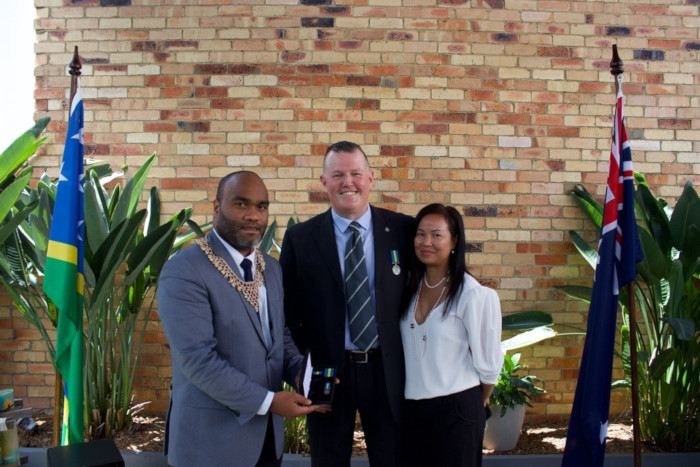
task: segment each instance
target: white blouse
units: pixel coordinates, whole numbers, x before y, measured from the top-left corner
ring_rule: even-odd
[[[400,321],[400,326],[405,359],[406,381],[404,394],[406,399],[427,399],[456,393],[477,386],[482,382],[486,384],[496,384],[505,356],[500,346],[502,322],[499,297],[494,290],[481,285],[471,276],[465,273],[463,285],[452,303],[448,315],[443,317],[444,303],[433,309],[424,323],[420,325],[416,323],[414,314],[416,295],[411,301],[408,315]]]

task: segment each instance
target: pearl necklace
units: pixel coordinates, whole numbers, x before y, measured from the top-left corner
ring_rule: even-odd
[[[424,273],[423,282],[427,288],[432,289],[433,289],[439,286],[447,279],[447,275],[443,276],[436,284],[432,285],[429,284],[427,280],[427,273]]]
[[[413,314],[413,321],[410,325],[412,340],[412,346],[414,358],[417,360],[422,360],[426,350],[428,337],[427,338],[428,319],[431,312],[438,306],[444,295],[447,288],[447,284],[443,285],[442,289],[436,301],[430,310],[426,314],[426,316],[422,326],[422,334],[421,338],[422,342],[421,351],[419,356],[416,347],[416,327],[421,326],[417,324],[416,315],[422,289],[422,285],[420,282],[418,292],[414,305]],[[432,288],[434,288],[441,283],[442,283],[445,278],[441,281]]]

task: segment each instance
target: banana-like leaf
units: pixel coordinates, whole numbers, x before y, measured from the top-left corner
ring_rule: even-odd
[[[690,228],[694,226],[696,229],[700,228],[700,200],[691,182],[687,182],[682,193],[677,202],[669,223],[669,228],[673,245],[680,251],[684,251],[691,249],[695,251],[695,258],[700,252],[700,245],[697,244],[697,238],[693,238],[690,234]]]
[[[575,201],[594,223],[594,224],[599,230],[602,226],[603,214],[603,207],[587,190],[583,185],[577,184],[569,193]]]
[[[690,244],[693,246],[682,251],[679,256],[680,260],[683,265],[684,275],[684,280],[687,281],[700,270],[700,229],[694,225],[688,229],[688,236],[690,240]]]
[[[144,230],[145,235],[149,234],[157,228],[158,228],[161,214],[161,205],[157,188],[155,187],[151,187],[149,197],[147,209],[148,214],[145,221]]]
[[[562,286],[555,285],[553,288],[561,291],[570,297],[575,298],[582,301],[586,303],[590,303],[591,298],[592,294],[592,287],[584,286]]]
[[[124,259],[129,253],[133,246],[133,242],[137,235],[146,213],[145,210],[141,210],[117,226],[109,235],[103,244],[95,254],[91,266],[94,273],[100,272],[96,275],[96,283],[92,299],[92,303],[104,303],[105,295],[112,285],[115,274]]]
[[[12,174],[28,159],[35,153],[37,148],[42,144],[45,138],[38,139],[38,135],[43,131],[50,121],[50,117],[45,117],[38,120],[32,128],[28,130],[7,147],[0,156],[0,183],[3,183]]]
[[[24,209],[12,215],[8,221],[0,226],[0,244],[5,242],[5,241],[18,227],[26,218],[30,216],[33,206],[31,205]]]
[[[551,325],[553,324],[553,320],[550,314],[536,310],[519,312],[503,316],[502,321],[502,330],[526,330],[533,329],[538,327]]]
[[[670,348],[662,351],[653,359],[650,365],[649,370],[649,374],[651,378],[655,380],[659,380],[664,377],[664,374],[676,358],[677,350],[674,348]]]
[[[627,389],[631,388],[631,383],[626,380],[615,380],[611,385],[611,389]]]
[[[173,249],[174,253],[178,251],[188,242],[195,238],[202,238],[205,236],[205,232],[207,232],[213,228],[213,224],[210,222],[202,226],[200,226],[194,221],[188,218],[186,222],[190,229],[179,234],[178,234],[174,242]]]
[[[19,197],[22,191],[28,183],[31,177],[31,167],[26,167],[10,185],[0,192],[0,223],[4,220],[8,213]]]
[[[592,268],[595,270],[596,268],[598,257],[597,251],[591,248],[589,244],[576,232],[570,229],[569,234],[575,246],[580,253]]]
[[[638,229],[639,236],[644,254],[644,260],[637,265],[638,272],[645,280],[646,284],[657,284],[663,278],[668,276],[669,272],[669,261],[660,248],[658,244],[646,229]]]
[[[691,340],[694,336],[695,332],[695,325],[692,319],[684,318],[665,317],[661,319],[670,325],[674,331],[678,339],[682,340],[687,341]]]
[[[685,282],[683,279],[683,271],[682,265],[678,259],[671,262],[671,269],[668,281],[670,289],[670,294],[665,315],[672,318],[685,318]]]
[[[165,262],[168,258],[170,249],[176,233],[173,229],[173,222],[172,221],[158,227],[150,234],[144,237],[134,248],[130,254],[127,263],[127,276],[123,282],[128,286],[133,279],[132,275],[139,273],[155,259],[157,260],[153,265],[156,269],[150,273],[160,272]]]
[[[128,180],[111,219],[111,225],[117,225],[133,214],[138,204],[142,189],[148,174],[155,160],[155,153],[150,156],[138,170],[131,179]]]
[[[501,347],[504,352],[532,345],[543,340],[557,336],[557,332],[553,329],[547,326],[542,326],[519,334],[511,338],[501,342]]]
[[[103,244],[109,233],[109,221],[107,211],[107,202],[104,196],[103,190],[95,173],[90,173],[84,185],[84,214],[85,220],[86,246],[85,251],[87,257],[92,257]]]
[[[668,256],[673,245],[672,243],[669,222],[669,218],[664,209],[660,201],[654,196],[646,182],[638,184],[635,194],[636,206],[643,218],[647,227],[664,255]]]
[[[267,229],[264,234],[260,243],[259,248],[262,252],[269,254],[273,246],[274,242],[274,236],[277,226],[277,222],[273,221]]]

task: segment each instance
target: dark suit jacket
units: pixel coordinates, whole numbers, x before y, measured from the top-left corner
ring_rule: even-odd
[[[266,266],[264,275],[273,344],[267,349],[258,315],[254,309],[213,265],[198,246],[193,245],[176,255],[167,262],[160,277],[158,292],[158,312],[170,346],[172,361],[172,391],[165,436],[165,447],[169,463],[180,467],[234,465],[255,465],[261,453],[269,416],[273,417],[275,440],[278,457],[283,451],[283,418],[270,413],[264,416],[255,415],[268,391],[282,391],[282,380],[292,383],[301,364],[301,357],[284,325],[281,270],[276,260],[263,254]],[[228,262],[232,270],[238,275],[239,271],[221,242],[212,234],[208,236],[213,250]]]
[[[324,213],[289,228],[284,237],[280,259],[283,273],[286,322],[298,347],[303,350],[310,349],[314,363],[334,365],[341,369],[344,356],[346,309],[344,283],[338,257],[332,216],[330,209]],[[412,256],[413,217],[371,206],[374,239],[376,307],[380,342],[387,386],[387,393],[395,419],[399,421],[404,387],[404,367],[402,345],[398,322],[401,312],[401,299],[409,260]],[[399,276],[392,273],[391,250],[398,250],[402,268]],[[343,374],[338,374],[342,384]]]

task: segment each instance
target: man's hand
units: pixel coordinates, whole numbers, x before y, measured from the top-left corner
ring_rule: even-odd
[[[310,400],[295,392],[285,391],[275,392],[270,408],[271,412],[282,416],[288,419],[292,419],[313,412],[317,409],[311,405],[311,400]]]

